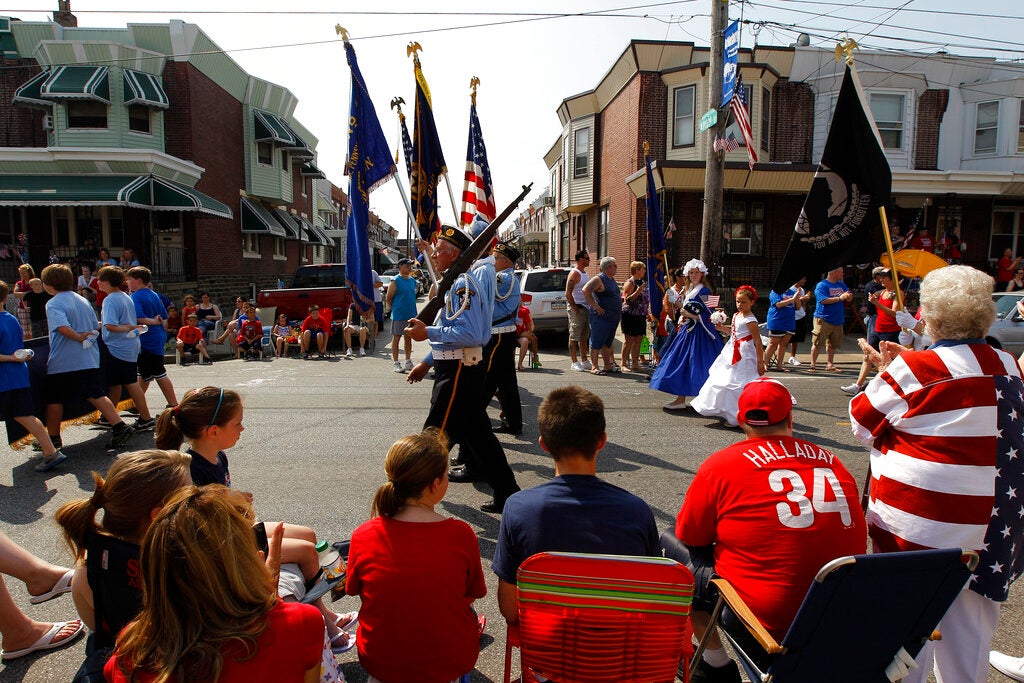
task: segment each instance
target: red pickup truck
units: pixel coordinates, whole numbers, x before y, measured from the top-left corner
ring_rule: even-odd
[[[322,309],[332,310],[335,318],[344,318],[352,301],[351,292],[345,284],[345,264],[334,264],[301,265],[295,272],[291,288],[265,290],[259,291],[257,304],[259,308],[275,307],[279,316],[282,312],[291,320],[304,320],[311,305],[316,304]]]

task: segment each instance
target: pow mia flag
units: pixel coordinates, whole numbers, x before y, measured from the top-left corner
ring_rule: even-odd
[[[861,90],[851,67],[847,65],[821,160],[795,226],[792,238],[772,288],[775,292],[783,292],[805,275],[811,282],[821,273],[845,264],[869,262],[874,258],[873,235],[881,223],[879,208],[889,203],[891,192],[891,172],[872,118],[867,114]]]

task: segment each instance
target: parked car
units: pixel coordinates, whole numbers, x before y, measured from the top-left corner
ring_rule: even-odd
[[[393,274],[384,274],[380,276],[381,284],[380,289],[382,297],[384,312],[384,318],[387,319],[390,315],[390,306],[387,301],[387,294],[389,286],[392,280],[397,277],[397,273]]]
[[[530,311],[536,332],[555,332],[568,333],[567,302],[565,296],[565,286],[572,268],[550,268],[531,270],[516,270],[516,276],[520,279],[520,293],[531,295],[531,300],[526,305]]]
[[[263,290],[258,293],[257,304],[261,309],[275,308],[277,314],[283,313],[291,320],[303,320],[308,314],[308,307],[315,303],[322,309],[331,309],[334,320],[344,315],[352,301],[351,292],[345,284],[345,264],[321,264],[300,266],[294,273],[291,288]]]
[[[1016,304],[1024,298],[1024,291],[995,293],[993,297],[996,304],[996,318],[986,334],[986,341],[994,347],[1002,349],[1017,357],[1024,351],[1024,320],[1017,310]]]

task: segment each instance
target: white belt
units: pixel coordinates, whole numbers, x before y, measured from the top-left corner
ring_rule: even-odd
[[[515,331],[516,327],[514,324],[492,327],[491,332],[493,334],[499,334],[504,333],[511,332]]]
[[[475,365],[481,362],[483,357],[482,350],[480,346],[452,349],[440,349],[432,350],[432,356],[434,360],[461,360],[464,365],[471,366]]]
[[[442,349],[432,350],[432,356],[434,360],[458,360],[462,359],[464,354],[463,349],[459,348],[457,349]]]

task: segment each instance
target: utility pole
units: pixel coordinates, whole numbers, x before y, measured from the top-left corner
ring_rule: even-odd
[[[700,257],[713,275],[720,275],[719,269],[722,234],[724,154],[713,150],[713,138],[724,131],[727,118],[719,111],[718,123],[709,130],[712,134],[707,136],[705,153],[706,163],[704,199],[700,252]],[[724,33],[728,19],[728,0],[712,0],[712,21],[709,85],[709,109],[720,110],[723,82],[724,52]]]

